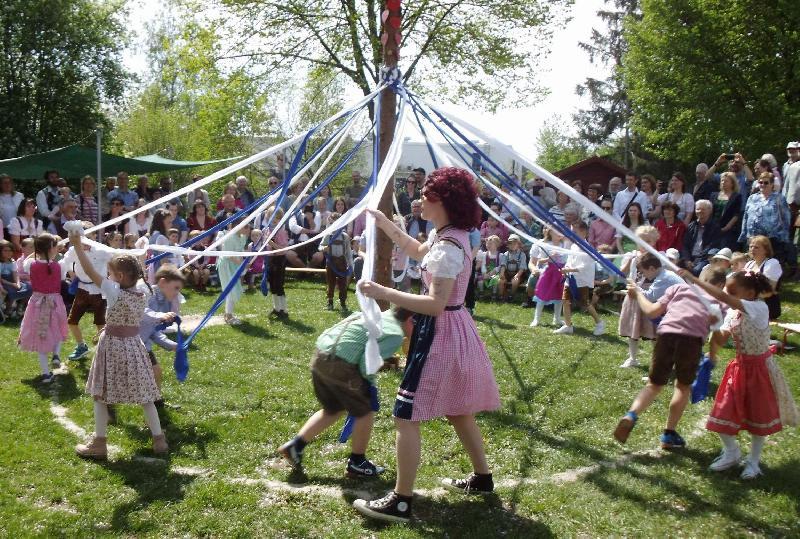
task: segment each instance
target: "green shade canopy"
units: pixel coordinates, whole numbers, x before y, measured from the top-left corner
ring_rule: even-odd
[[[8,159],[0,161],[0,173],[7,173],[15,179],[41,179],[47,170],[57,170],[64,178],[77,178],[86,175],[97,175],[97,149],[76,145],[72,145],[46,152]],[[205,161],[178,161],[164,158],[156,154],[130,158],[102,152],[101,157],[102,175],[111,176],[120,171],[125,171],[131,174],[140,174],[189,168],[205,165],[232,161],[241,158],[237,157]]]

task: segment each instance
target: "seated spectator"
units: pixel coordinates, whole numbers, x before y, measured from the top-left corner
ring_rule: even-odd
[[[565,220],[565,211],[567,207],[571,204],[571,200],[567,194],[563,192],[559,191],[556,197],[556,205],[549,208],[549,211],[552,216],[562,222],[566,221]]]
[[[623,188],[623,182],[622,178],[618,177],[614,177],[609,180],[608,187],[608,192],[604,196],[604,198],[608,198],[612,203],[616,200],[616,196]]]
[[[640,227],[648,224],[643,215],[642,208],[638,202],[631,202],[621,223],[633,233]],[[615,239],[618,253],[627,253],[636,249],[636,243],[632,240],[620,232],[616,232]]]
[[[783,195],[774,191],[774,177],[771,173],[763,172],[758,180],[759,191],[748,198],[743,216],[742,228],[738,239],[739,243],[744,243],[753,237],[762,235],[770,238],[772,249],[777,259],[782,262],[788,260],[790,220],[790,209]],[[796,266],[796,259],[793,264]]]
[[[712,193],[710,200],[714,209],[713,219],[720,225],[722,237],[720,241],[721,247],[726,247],[732,250],[738,247],[742,221],[741,217],[742,209],[742,195],[738,192],[739,184],[734,174],[726,172],[721,175],[720,184],[721,190]]]
[[[640,182],[641,190],[647,197],[650,203],[650,211],[645,214],[645,218],[650,222],[656,222],[660,215],[658,200],[659,194],[657,190],[657,180],[652,174],[643,174]]]
[[[66,239],[68,234],[64,229],[64,224],[69,221],[78,220],[78,203],[73,199],[64,199],[61,205],[57,216],[53,219],[51,221],[47,229],[48,232],[61,238]]]
[[[194,202],[190,213],[187,220],[187,226],[190,232],[193,231],[203,231],[208,230],[218,223],[216,219],[208,214],[208,206],[203,200],[198,198]]]
[[[17,271],[17,266],[14,259],[14,249],[12,244],[5,240],[0,240],[0,298],[3,302],[3,318],[13,316],[17,317],[21,316],[24,309],[17,307],[22,307],[24,303],[32,294],[32,290],[30,282],[22,281]],[[20,301],[20,305],[16,304]]]
[[[601,219],[597,218],[591,224],[589,228],[589,235],[588,240],[591,245],[596,248],[604,244],[611,246],[616,246],[616,231],[614,227]],[[600,207],[608,215],[613,215],[613,203],[607,199],[603,199],[600,203]]]
[[[520,238],[517,234],[511,234],[508,239],[508,250],[500,256],[500,267],[498,289],[500,301],[513,301],[516,292],[526,273],[527,259],[525,252],[521,249],[522,245]],[[510,289],[506,297],[507,287],[510,282]]]
[[[481,242],[485,247],[487,238],[491,236],[497,236],[500,241],[500,245],[497,248],[501,250],[504,249],[509,236],[509,231],[507,227],[492,216],[490,215],[486,221],[481,224],[480,231]]]
[[[717,253],[712,256],[709,263],[709,267],[718,269],[723,270],[726,274],[730,271],[731,263],[732,252],[729,248],[725,247],[720,249]]]
[[[670,248],[672,248],[680,250],[683,246],[683,242],[687,227],[683,221],[677,218],[679,211],[678,205],[670,201],[666,201],[661,207],[662,218],[655,223],[655,227],[660,232],[659,240],[656,245],[656,249],[663,252]]]
[[[747,253],[737,252],[733,252],[731,258],[731,272],[743,271],[747,263],[750,262],[750,258]]]
[[[330,212],[334,212],[334,199],[329,184],[322,187],[317,195],[315,200],[323,199],[325,202],[325,206],[324,210]]]
[[[314,200],[315,210],[314,218],[315,226],[318,230],[324,230],[327,226],[329,216],[332,212],[327,210],[327,199],[319,197]]]
[[[711,250],[718,250],[720,246],[720,228],[713,219],[713,209],[711,203],[707,200],[701,200],[695,203],[695,210],[696,218],[688,227],[684,239],[682,257],[686,262],[686,267],[697,276],[708,263]]]
[[[629,206],[635,203],[639,205],[643,222],[646,218],[646,215],[650,213],[651,209],[651,202],[646,193],[643,192],[638,189],[638,178],[636,174],[632,172],[628,172],[625,176],[625,189],[617,193],[613,203],[614,213],[619,219],[623,219],[627,213]]]
[[[681,220],[687,225],[692,221],[694,214],[694,200],[693,196],[685,191],[686,185],[686,181],[684,175],[679,172],[674,172],[670,180],[669,187],[670,192],[658,196],[658,205],[663,206],[668,201],[672,202],[677,205],[679,209],[677,219]]]
[[[36,202],[30,198],[23,198],[19,204],[17,211],[17,215],[7,224],[9,233],[14,249],[14,255],[18,257],[21,252],[21,241],[26,238],[30,237],[34,238],[44,233],[43,222],[35,217],[37,209]]]
[[[221,197],[220,202],[223,205],[214,218],[218,224],[220,222],[227,217],[237,212],[241,208],[237,208],[236,201],[234,195],[229,193],[226,193]]]
[[[231,182],[225,185],[223,192],[223,196],[219,200],[215,208],[219,211],[223,210],[230,211],[229,206],[224,205],[226,197],[230,196],[233,201],[233,208],[238,209],[242,209],[245,207],[241,199],[237,198],[238,194],[236,183]]]
[[[360,197],[364,188],[360,171],[353,171],[351,176],[352,180],[352,184],[344,189],[343,195],[350,207],[356,204]]]
[[[781,314],[781,306],[780,297],[778,293],[778,286],[782,276],[783,272],[780,262],[774,257],[774,252],[769,238],[762,235],[759,235],[749,238],[749,255],[751,260],[745,264],[744,270],[760,273],[769,279],[773,289],[771,294],[763,298],[769,309],[769,320],[776,320]]]
[[[754,178],[758,178],[764,172],[769,172],[773,174],[774,179],[773,183],[775,192],[781,192],[781,177],[777,170],[772,168],[770,161],[766,159],[759,159],[754,162],[753,170]],[[751,193],[758,190],[754,188]]]
[[[187,196],[187,208],[192,209],[196,200],[201,200],[205,203],[207,208],[211,207],[210,199],[208,193],[205,189],[201,188],[196,188],[195,190],[188,193]],[[192,178],[192,183],[196,182],[203,178],[202,176],[195,174]],[[270,182],[272,179],[270,177]]]
[[[599,184],[591,184],[587,189],[586,196],[590,201],[600,206],[602,201],[601,195],[602,191],[602,186]],[[597,217],[590,207],[582,208],[581,219],[589,225],[597,219]]]
[[[137,179],[137,187],[133,190],[136,192],[139,199],[143,199],[148,202],[150,201],[150,197],[149,178],[145,175],[140,175]]]
[[[729,171],[735,175],[739,184],[739,191],[742,196],[744,205],[752,190],[754,179],[753,173],[746,161],[740,153],[736,153],[733,160],[729,160],[727,154],[722,154],[708,170],[706,174],[707,179],[712,178],[719,184],[721,175],[717,170],[721,168],[723,164],[727,163]]]
[[[236,196],[242,203],[242,208],[248,207],[255,201],[256,197],[250,188],[248,179],[244,176],[237,176],[236,181],[237,192]]]
[[[179,240],[175,243],[181,244],[185,242],[188,236],[189,229],[186,220],[181,217],[179,213],[180,206],[173,200],[172,200],[167,203],[166,209],[172,214],[173,222],[172,227],[179,231]]]
[[[557,204],[557,195],[555,189],[545,183],[544,178],[536,177],[528,183],[528,187],[529,191],[536,201],[540,203],[543,208],[548,210]]]
[[[126,235],[129,234],[135,235],[137,239],[146,236],[149,232],[152,222],[152,216],[148,210],[146,210],[138,213],[129,219],[126,225]],[[143,199],[139,199],[137,206],[137,208],[144,206],[147,202]]]
[[[123,213],[131,210],[134,208],[140,197],[136,192],[129,189],[129,177],[127,172],[122,171],[118,172],[116,181],[117,187],[109,193],[109,200],[117,199],[123,201]]]
[[[81,190],[76,199],[78,203],[78,213],[81,220],[90,222],[93,224],[98,224],[99,210],[97,200],[97,186],[93,176],[85,175],[81,182]]]

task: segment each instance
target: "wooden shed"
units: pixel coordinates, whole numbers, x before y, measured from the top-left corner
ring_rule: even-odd
[[[597,156],[593,156],[554,173],[553,174],[571,185],[575,181],[580,181],[584,187],[584,192],[589,185],[595,183],[602,185],[604,190],[606,190],[610,179],[614,177],[619,177],[624,180],[626,170],[615,163],[605,158]]]

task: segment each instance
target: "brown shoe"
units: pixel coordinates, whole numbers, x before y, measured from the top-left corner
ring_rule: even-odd
[[[165,435],[163,433],[153,437],[153,450],[154,454],[159,455],[164,455],[168,453],[169,448],[166,439]]]
[[[98,460],[107,460],[107,448],[106,437],[100,437],[93,435],[89,442],[86,444],[80,444],[75,447],[76,453],[80,457]]]
[[[627,414],[621,418],[613,434],[615,439],[623,445],[627,440],[636,423],[636,417]]]

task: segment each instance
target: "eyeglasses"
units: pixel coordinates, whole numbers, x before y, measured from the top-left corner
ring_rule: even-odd
[[[773,183],[770,181],[759,181],[757,182],[761,185],[770,185]]]

